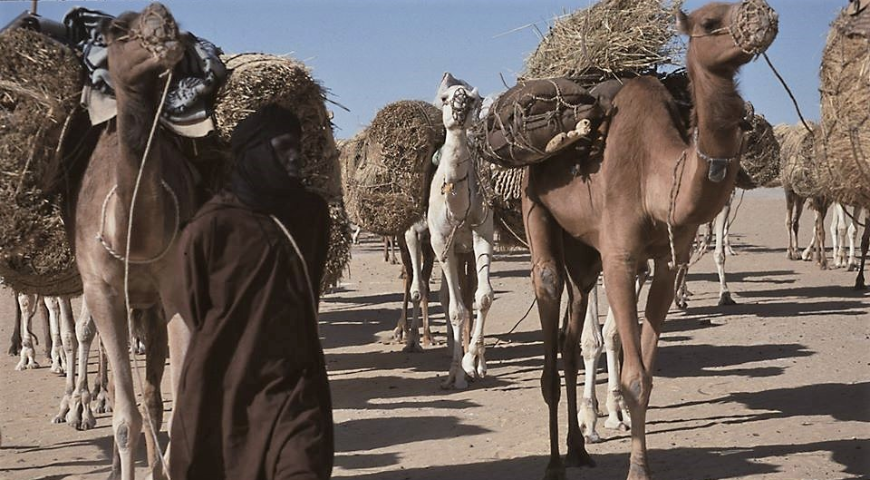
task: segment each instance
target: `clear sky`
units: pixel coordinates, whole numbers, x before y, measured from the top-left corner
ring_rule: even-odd
[[[537,29],[544,33],[554,16],[590,5],[592,0],[164,0],[183,28],[212,41],[228,53],[252,51],[292,55],[312,67],[314,76],[329,89],[331,98],[350,109],[348,113],[334,106],[337,139],[351,136],[370,122],[377,110],[389,102],[404,99],[432,100],[443,72],[448,71],[478,87],[483,94],[503,90],[502,77],[511,86],[540,39]],[[829,24],[848,0],[767,0],[780,14],[780,34],[767,53],[794,92],[806,118],[815,120],[819,118],[818,69]],[[740,80],[741,94],[773,123],[798,121],[796,113],[785,91],[762,59],[743,68]],[[148,2],[138,0],[76,1],[39,1],[39,14],[58,20],[76,4],[114,14],[127,10],[141,10]],[[0,1],[0,26],[30,6],[31,1]],[[699,0],[686,0],[685,9],[690,10],[707,2]]]

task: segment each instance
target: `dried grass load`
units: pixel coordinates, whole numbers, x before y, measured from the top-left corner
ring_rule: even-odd
[[[815,150],[815,135],[807,131],[801,123],[795,125],[779,124],[774,127],[774,134],[780,146],[780,175],[783,188],[790,190],[803,197],[811,197],[820,193],[816,176],[817,168]],[[810,122],[810,126],[816,133],[819,126]]]
[[[760,187],[774,186],[780,178],[780,147],[773,128],[762,115],[754,114],[751,121],[752,129],[744,134],[743,145],[744,145],[740,160],[741,169],[738,174],[736,186],[742,189],[748,190]]]
[[[293,59],[272,55],[248,53],[225,56],[221,58],[231,73],[218,95],[214,116],[220,137],[228,143],[233,130],[239,122],[264,105],[277,104],[293,110],[301,121],[303,133],[302,144],[302,175],[307,186],[322,195],[329,203],[341,198],[341,183],[337,152],[329,113],[325,105],[325,91],[311,76],[305,65]],[[227,169],[231,169],[233,165],[227,165]]]
[[[556,20],[536,49],[526,61],[524,77],[530,79],[560,77],[581,79],[620,75],[627,73],[643,73],[651,71],[660,65],[678,63],[677,59],[682,57],[682,45],[674,41],[676,33],[675,24],[675,15],[683,1],[679,0],[664,3],[660,0],[603,0],[587,8],[578,10]]]
[[[349,179],[354,175],[357,166],[362,157],[362,150],[365,140],[365,129],[349,139],[342,140],[336,143],[340,151],[339,162],[341,170],[343,195],[346,201],[351,198],[350,185]],[[360,225],[359,221],[354,215],[354,211],[350,209],[346,209],[349,220],[356,225]]]
[[[399,101],[386,106],[379,111],[363,135],[364,139],[351,160],[354,167],[345,179],[348,195],[345,202],[350,216],[356,224],[366,231],[381,235],[399,235],[422,217],[427,204],[428,182],[432,156],[444,144],[445,134],[440,110],[425,101]]]
[[[81,281],[67,237],[60,206],[63,199],[57,194],[46,190],[45,180],[51,176],[52,165],[61,153],[59,146],[69,126],[67,121],[78,104],[82,86],[82,73],[78,59],[71,49],[39,33],[22,29],[13,29],[0,34],[0,225],[0,276],[5,284],[19,291],[49,295],[76,294],[81,291]]]
[[[823,168],[827,178],[822,187],[831,199],[847,204],[870,207],[870,6],[859,12],[855,12],[853,7],[846,8],[832,24],[823,53],[821,71],[821,120],[824,149]]]
[[[329,250],[320,287],[322,292],[326,292],[329,288],[338,284],[351,257],[351,231],[349,222],[344,206],[340,201],[329,205],[330,222],[329,237]]]

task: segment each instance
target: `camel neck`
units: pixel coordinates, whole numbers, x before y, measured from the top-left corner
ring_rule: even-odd
[[[117,107],[118,111],[117,120],[117,126],[119,142],[119,159],[117,167],[119,192],[127,192],[127,186],[131,188],[144,158],[156,112],[156,100],[154,95],[145,93],[147,90],[127,88],[116,88]],[[157,152],[153,147],[148,155],[151,157],[146,165],[146,178],[155,175],[159,178],[159,163],[156,158]]]
[[[673,220],[676,225],[695,225],[704,223],[715,217],[727,201],[733,188],[739,166],[739,156],[741,133],[739,126],[743,111],[743,102],[737,92],[733,78],[706,71],[691,71],[695,112],[696,132],[690,136],[690,142],[685,151],[685,165],[677,180],[678,190]],[[711,165],[710,158],[731,159],[727,164],[723,179],[717,182],[710,179]]]
[[[445,181],[452,182],[467,177],[470,169],[471,158],[467,145],[467,135],[465,130],[448,130],[445,141],[441,151],[441,156],[439,168],[444,172]]]

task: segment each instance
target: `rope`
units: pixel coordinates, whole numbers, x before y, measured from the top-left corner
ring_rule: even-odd
[[[688,153],[685,149],[677,161],[674,168],[672,184],[669,201],[669,206],[666,223],[668,232],[671,260],[668,264],[670,270],[674,270],[678,267],[677,263],[674,243],[673,226],[673,217],[680,185],[682,180],[683,170],[679,166],[684,165]]]
[[[172,237],[169,241],[164,249],[157,256],[144,260],[128,260],[132,264],[148,264],[157,262],[165,256],[170,250],[180,230],[180,206],[176,194],[168,184],[162,179],[161,184],[168,193],[173,201],[175,209],[175,224]],[[96,238],[110,255],[120,261],[126,261],[128,257],[114,250],[103,235],[103,229],[105,222],[109,199],[116,193],[117,187],[117,183],[109,192],[104,200],[101,211],[100,231]]]
[[[128,334],[132,335],[133,329],[133,318],[129,292],[129,275],[131,240],[135,205],[146,161],[148,157],[160,118],[165,100],[167,96],[172,78],[172,70],[166,70],[167,77],[161,99],[156,112],[154,118],[137,176],[132,194],[129,214],[124,262],[124,293],[128,327]],[[133,369],[136,373],[141,395],[143,399],[144,411],[159,459],[164,472],[169,472],[159,443],[155,423],[144,401],[144,384],[139,366],[135,360],[136,354],[134,349]]]
[[[528,317],[537,300],[537,297],[535,297],[525,313],[515,324],[507,333],[500,335],[503,336],[511,335],[520,324],[524,320]],[[497,347],[501,341],[500,337],[493,346],[492,348]]]
[[[783,78],[779,73],[770,60],[766,53],[762,53],[762,55],[768,65],[776,77],[784,87],[792,102],[796,110],[797,114],[803,125],[810,134],[812,134],[812,130],[803,116],[796,99],[791,90],[788,86]]]
[[[294,238],[282,222],[278,218],[273,215],[269,215],[271,219],[275,222],[285,235],[287,237],[296,253],[299,257],[301,261],[303,273],[306,279],[311,303],[314,316],[317,318],[318,314],[318,305],[316,297],[314,293],[314,289],[308,269],[306,260]]]
[[[528,249],[530,249],[530,247],[528,243],[522,239],[520,237],[514,230],[510,228],[510,226],[506,223],[502,217],[499,217],[499,219],[502,224],[508,231],[510,233],[514,236],[515,239]]]

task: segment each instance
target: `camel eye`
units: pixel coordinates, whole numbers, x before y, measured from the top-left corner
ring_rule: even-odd
[[[716,29],[720,26],[720,20],[715,18],[706,18],[701,23],[702,28],[707,32],[710,32]]]

